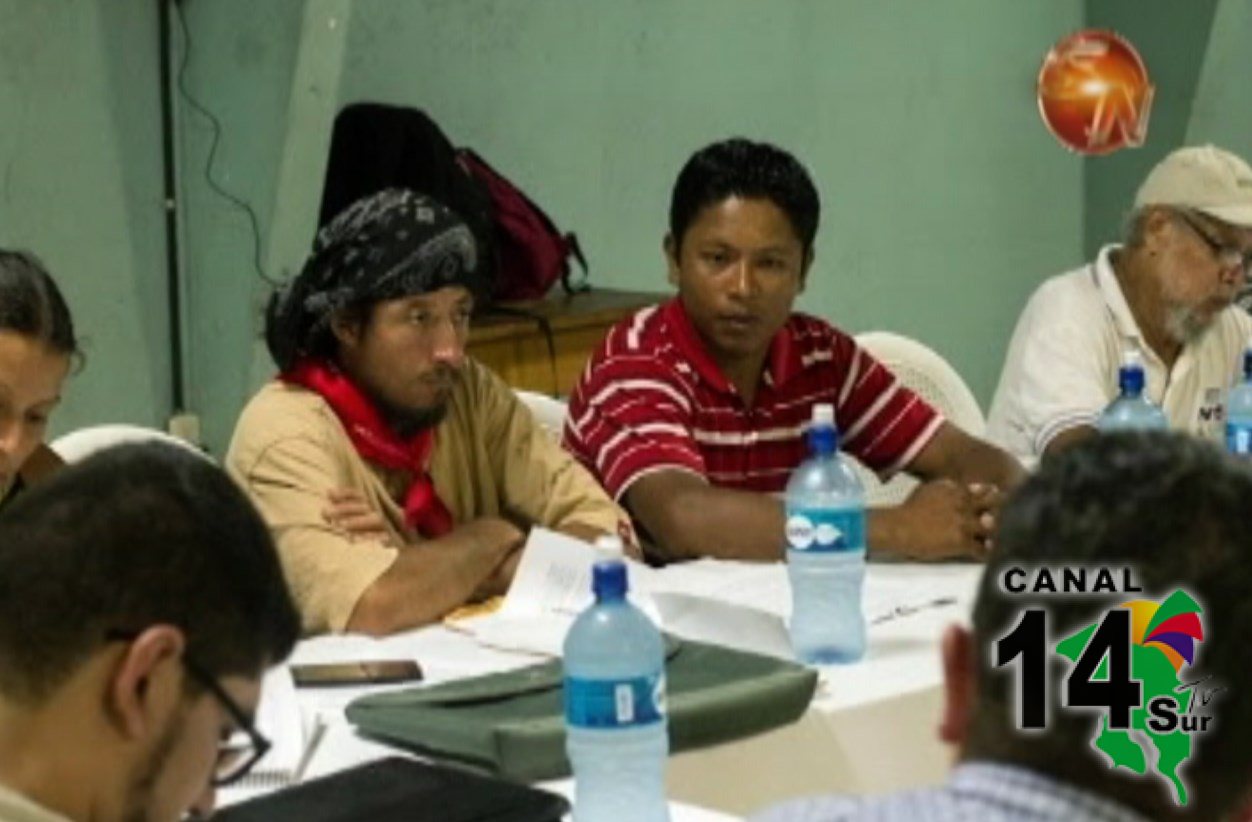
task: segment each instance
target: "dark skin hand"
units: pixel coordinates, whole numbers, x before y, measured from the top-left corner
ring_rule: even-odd
[[[362,494],[352,489],[343,488],[329,490],[327,507],[322,512],[327,523],[343,531],[351,541],[376,541],[393,547],[397,547],[383,515],[372,507]]]
[[[947,424],[908,468],[924,480],[901,505],[867,510],[867,541],[872,555],[925,560],[986,557],[996,516],[1005,496],[1000,485],[989,478],[1014,486],[1025,474],[1013,458]],[[675,559],[706,556],[745,560],[777,560],[783,557],[784,515],[782,501],[773,496],[712,486],[689,472],[675,470],[650,473],[629,486],[625,498],[629,509],[662,549],[665,557]]]
[[[446,535],[406,547],[399,551],[393,564],[366,589],[357,603],[347,624],[347,630],[379,636],[435,622],[448,612],[471,600],[480,589],[493,587],[492,578],[500,576],[501,566],[511,554],[520,553],[526,534],[508,521],[497,518],[481,518],[459,525]]]
[[[373,508],[363,495],[353,489],[341,488],[328,491],[328,503],[323,513],[326,522],[342,530],[353,540],[373,540],[395,546],[384,516]],[[574,522],[557,529],[561,533],[591,543],[606,533],[602,529],[580,523]],[[632,534],[632,539],[624,540],[624,552],[627,557],[638,560],[643,559],[640,549]],[[416,542],[416,535],[409,535],[409,542]],[[511,579],[513,574],[509,573],[506,578]],[[516,560],[511,565],[516,568]]]
[[[386,518],[369,503],[364,496],[354,489],[341,488],[328,491],[328,504],[322,513],[327,523],[343,531],[350,541],[369,541],[399,548],[388,526]],[[477,586],[469,598],[475,601],[506,594],[518,567],[524,548],[524,540],[501,556],[491,572]],[[570,523],[557,530],[590,544],[604,534],[603,530],[580,523]],[[642,550],[633,540],[623,543],[626,557],[642,560]],[[416,535],[409,534],[404,545],[414,546],[422,544]]]

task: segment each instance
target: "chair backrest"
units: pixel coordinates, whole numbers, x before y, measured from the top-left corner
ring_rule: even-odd
[[[66,463],[76,463],[105,448],[125,443],[154,442],[163,442],[178,446],[207,459],[212,459],[186,441],[160,430],[129,424],[103,424],[84,428],[66,434],[49,443],[49,447]]]
[[[554,442],[560,442],[567,413],[567,406],[565,402],[544,394],[520,389],[515,389],[516,396],[529,408],[537,423]]]
[[[896,375],[901,382],[943,413],[948,421],[972,435],[980,437],[985,434],[986,420],[977,400],[957,371],[937,353],[915,340],[891,332],[875,331],[856,335],[857,343]],[[866,500],[869,505],[887,505],[901,503],[918,483],[913,478],[900,473],[884,484],[867,468],[853,460],[866,489]]]

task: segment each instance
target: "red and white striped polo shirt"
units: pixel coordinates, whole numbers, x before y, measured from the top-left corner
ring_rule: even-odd
[[[794,313],[773,340],[754,405],[748,408],[707,352],[678,299],[645,309],[617,324],[591,358],[571,396],[564,436],[565,447],[593,472],[616,500],[639,477],[658,470],[677,469],[696,473],[717,486],[768,493],[782,492],[791,471],[808,455],[805,436],[815,402],[834,405],[843,448],[885,477],[908,465],[939,430],[943,417],[845,334],[819,318]]]

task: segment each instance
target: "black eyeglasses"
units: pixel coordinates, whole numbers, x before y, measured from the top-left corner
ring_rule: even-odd
[[[235,724],[236,730],[227,737],[220,740],[211,785],[217,787],[229,785],[243,778],[270,749],[273,744],[256,729],[254,722],[220,684],[215,677],[187,656],[183,655],[182,662],[189,675],[216,698]],[[115,630],[106,633],[107,640],[131,642],[138,638],[140,632]]]
[[[1211,230],[1204,224],[1186,211],[1178,211],[1177,214],[1182,220],[1209,248],[1211,252],[1224,269],[1240,267],[1246,275],[1252,276],[1252,250],[1244,250],[1236,246],[1227,244],[1212,234]]]

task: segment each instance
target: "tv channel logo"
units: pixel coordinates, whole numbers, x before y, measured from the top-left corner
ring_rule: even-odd
[[[1089,713],[1093,727],[1090,744],[1111,766],[1147,776],[1150,771],[1170,785],[1177,805],[1186,806],[1189,797],[1182,767],[1192,755],[1195,735],[1205,732],[1213,721],[1213,697],[1223,689],[1202,679],[1188,681],[1187,673],[1205,636],[1201,603],[1181,588],[1158,600],[1121,597],[1142,593],[1130,567],[1012,567],[1001,570],[999,584],[1005,595],[1029,597],[1032,603],[1046,602],[1049,597],[1102,596],[1116,601],[1095,618],[1059,639],[1051,637],[1050,609],[1034,605],[1021,609],[1015,626],[994,641],[990,656],[995,667],[1016,666],[1016,728],[1028,733],[1048,729],[1050,697],[1049,654],[1059,656],[1070,669],[1060,686],[1060,711]]]

